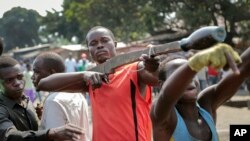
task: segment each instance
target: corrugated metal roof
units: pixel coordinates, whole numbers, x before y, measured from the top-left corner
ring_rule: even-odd
[[[81,44],[76,44],[72,45],[62,45],[61,48],[72,51],[78,51],[83,50],[87,50],[87,47],[86,47]]]

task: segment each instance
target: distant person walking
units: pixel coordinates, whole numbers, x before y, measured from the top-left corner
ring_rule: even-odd
[[[66,72],[75,72],[76,71],[77,63],[75,59],[76,58],[73,58],[72,54],[70,51],[68,58],[65,59],[64,64],[65,62]]]
[[[33,72],[30,64],[26,64],[26,70],[24,72],[24,80],[26,81],[24,89],[25,95],[28,96],[31,102],[34,103],[36,97],[36,93],[35,88],[32,82],[31,77],[33,74]]]
[[[250,95],[250,76],[249,78],[245,80],[246,88]]]
[[[200,70],[197,74],[199,80],[200,86],[200,90],[201,90],[205,89],[208,85],[208,80],[207,76],[208,78],[207,71],[207,67],[204,67],[204,68]]]
[[[219,75],[220,72],[212,67],[210,66],[206,67],[208,68],[207,73],[209,86],[210,85],[216,84],[219,80],[220,78],[219,77],[220,73]]]

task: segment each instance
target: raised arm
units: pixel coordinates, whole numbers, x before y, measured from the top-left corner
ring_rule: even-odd
[[[177,68],[180,64],[181,65],[177,70],[173,72],[168,79],[164,82],[160,91],[159,96],[154,103],[151,109],[151,117],[154,124],[158,124],[160,125],[164,123],[167,124],[171,118],[171,117],[175,115],[174,112],[174,107],[175,105],[182,95],[187,86],[189,85],[196,74],[196,72],[190,69],[186,60],[176,59],[178,60],[173,60],[175,64],[176,62]],[[166,68],[168,69],[172,69],[168,66],[165,66],[170,68]],[[166,73],[170,73],[172,72],[168,72]]]
[[[171,65],[170,61],[166,67],[167,71],[166,75],[169,75],[169,77],[164,83],[160,92],[160,96],[159,97],[154,104],[151,110],[151,112],[152,120],[158,122],[156,123],[168,122],[174,114],[173,110],[175,105],[182,95],[184,91],[190,85],[194,85],[190,83],[198,71],[202,69],[204,67],[209,65],[218,68],[218,69],[223,67],[226,65],[227,61],[225,53],[229,53],[232,57],[233,61],[237,62],[241,61],[238,55],[232,48],[225,44],[219,44],[209,49],[204,50],[196,54],[187,61],[189,62],[185,62],[183,61],[178,63],[177,61],[181,59],[172,60],[174,61],[175,66]],[[183,64],[182,66],[177,69],[176,68],[181,65],[179,64]]]
[[[230,72],[220,81],[215,85],[208,88],[203,91],[199,98],[199,103],[208,110],[212,113],[216,113],[214,112],[223,104],[233,96],[237,91],[246,78],[250,76],[250,48],[246,49],[241,56],[242,63],[238,65],[238,66],[240,73],[238,75],[234,73],[230,70]]]

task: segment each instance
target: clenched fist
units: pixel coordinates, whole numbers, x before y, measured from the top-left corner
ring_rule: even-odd
[[[215,68],[216,69],[220,69],[224,67],[227,63],[233,63],[229,61],[232,61],[237,63],[241,63],[241,59],[237,52],[233,50],[233,48],[229,45],[224,43],[220,43],[210,48],[197,53],[189,59],[189,67],[193,70],[197,72],[206,66],[211,66]],[[231,59],[228,59],[229,58]]]

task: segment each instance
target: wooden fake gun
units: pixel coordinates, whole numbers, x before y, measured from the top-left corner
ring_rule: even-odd
[[[100,72],[102,73],[109,74],[114,72],[114,69],[123,65],[138,61],[141,54],[147,54],[151,51],[153,53],[149,55],[155,56],[173,52],[182,51],[187,51],[191,49],[198,50],[200,50],[208,48],[219,42],[223,42],[226,36],[226,32],[224,28],[216,26],[208,26],[199,29],[195,31],[189,36],[179,41],[176,41],[164,44],[156,45],[152,45],[152,47],[137,51],[130,52],[125,54],[118,55],[109,59],[105,62],[101,64],[99,64],[95,67],[89,70],[90,71]]]

